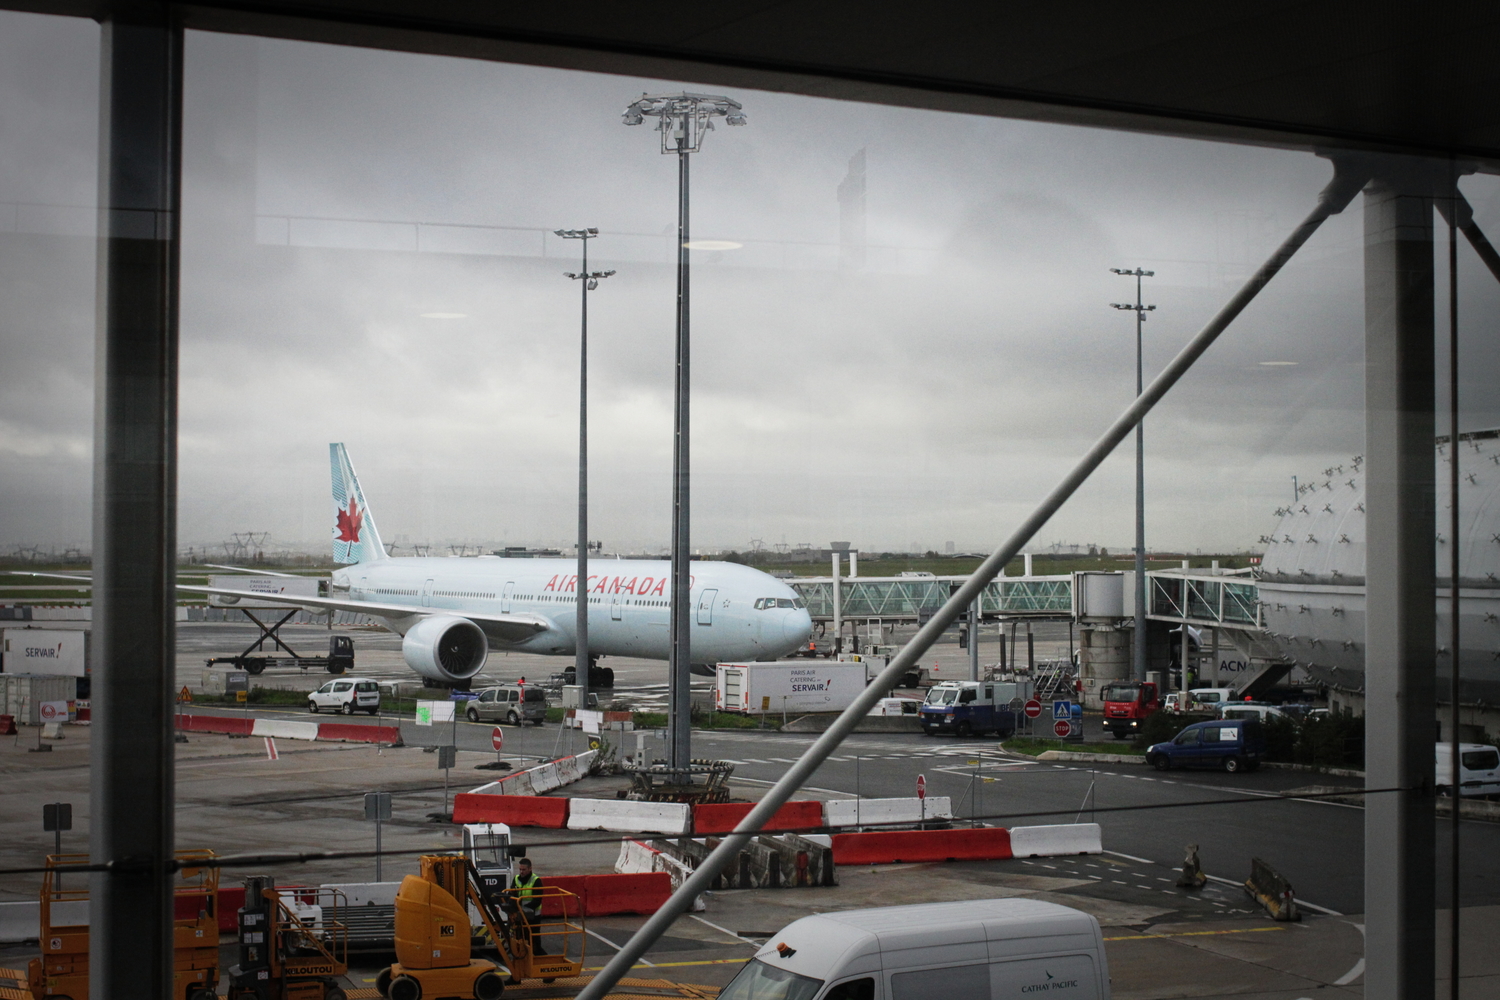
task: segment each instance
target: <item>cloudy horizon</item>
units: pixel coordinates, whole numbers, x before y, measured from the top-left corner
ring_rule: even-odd
[[[327,442],[346,442],[386,541],[564,546],[575,536],[578,297],[575,246],[544,238],[549,229],[598,226],[590,267],[616,269],[590,300],[591,534],[612,551],[660,551],[669,529],[676,166],[648,127],[624,128],[618,115],[639,93],[714,88],[667,81],[190,32],[186,57],[179,538],[182,547],[214,545],[240,531],[270,532],[273,544],[317,550],[329,536]],[[739,90],[750,124],[711,132],[692,162],[692,236],[741,246],[693,254],[693,538],[705,551],[848,540],[865,551],[992,550],[1133,397],[1134,322],[1109,304],[1133,299],[1134,285],[1109,267],[1148,267],[1145,367],[1149,379],[1212,315],[1312,206],[1331,168],[1312,154]],[[87,545],[89,526],[95,248],[88,231],[96,177],[98,28],[90,22],[3,13],[0,49],[0,329],[5,349],[0,424],[0,547]],[[1148,547],[1161,551],[1254,549],[1292,483],[1363,451],[1363,217],[1359,201],[1329,222],[1146,421]],[[1128,545],[1133,523],[1133,448],[1127,441],[1032,542]],[[1467,429],[1500,425],[1494,341],[1467,336],[1462,389]],[[840,266],[840,186],[860,150],[867,164],[864,266]],[[1500,313],[1500,290],[1463,247],[1460,302],[1465,331],[1484,330]],[[1481,175],[1463,181],[1480,226],[1500,237],[1500,181]]]

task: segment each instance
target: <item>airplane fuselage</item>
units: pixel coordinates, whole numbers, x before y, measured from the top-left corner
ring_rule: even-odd
[[[332,576],[333,593],[346,594],[349,601],[417,605],[431,613],[529,615],[545,620],[549,628],[526,640],[509,644],[490,638],[490,648],[560,655],[574,655],[577,592],[576,561],[563,559],[433,558],[387,558],[340,568]],[[809,641],[811,620],[799,595],[784,583],[754,568],[732,563],[701,561],[692,563],[690,660],[695,663],[772,659],[793,652]],[[591,560],[587,592],[590,654],[668,659],[672,588],[668,560]],[[388,619],[403,635],[411,620]]]

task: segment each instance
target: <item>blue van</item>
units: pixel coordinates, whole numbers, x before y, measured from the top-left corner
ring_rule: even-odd
[[[1146,761],[1158,770],[1167,771],[1174,767],[1221,769],[1231,773],[1256,770],[1265,756],[1266,749],[1262,726],[1259,721],[1244,719],[1201,722],[1186,727],[1171,741],[1154,745],[1147,750]]]

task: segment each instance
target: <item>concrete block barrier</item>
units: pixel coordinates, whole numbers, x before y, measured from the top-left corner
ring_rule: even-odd
[[[319,723],[269,719],[255,719],[251,733],[254,736],[314,741],[318,739]]]
[[[1293,888],[1287,879],[1261,858],[1252,858],[1251,875],[1244,884],[1247,894],[1265,908],[1269,916],[1275,921],[1297,921],[1301,919]]]
[[[697,835],[714,835],[731,833],[753,807],[754,803],[724,803],[720,804],[701,804],[693,807],[693,832]],[[766,824],[765,829],[774,831],[797,830],[814,830],[823,827],[823,803],[819,801],[792,801],[782,806]]]
[[[863,825],[902,824],[908,823],[916,825],[929,820],[947,821],[952,819],[951,798],[946,796],[919,799],[915,797],[832,800],[823,803],[824,825],[831,828],[851,827]]]
[[[386,726],[340,723],[323,723],[318,725],[318,740],[329,741],[402,744],[402,737],[398,726]]]
[[[1012,856],[1018,858],[1090,854],[1102,853],[1101,827],[1094,823],[1082,823],[1010,828]]]
[[[250,736],[255,719],[197,714],[180,714],[175,716],[177,729],[187,731],[204,732]]]
[[[453,822],[458,823],[503,823],[513,826],[559,829],[567,827],[570,802],[568,798],[478,793],[460,793],[454,796]]]
[[[585,877],[585,912],[587,916],[604,916],[620,914],[635,914],[648,915],[656,912],[667,900],[673,891],[672,880],[667,872],[646,872],[648,873],[590,875]]]
[[[542,794],[560,787],[561,783],[556,765],[551,762],[528,770],[532,787],[535,793]]]
[[[1010,832],[1002,828],[850,833],[833,835],[833,857],[836,865],[928,862],[958,860],[995,860],[1012,858]]]
[[[603,830],[617,832],[657,833],[676,836],[689,834],[692,815],[689,805],[674,803],[658,803],[613,799],[608,800],[572,798],[567,827],[574,830]]]

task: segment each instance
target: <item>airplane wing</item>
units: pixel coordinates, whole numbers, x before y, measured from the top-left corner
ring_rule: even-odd
[[[390,603],[382,603],[310,596],[285,596],[254,592],[178,584],[177,589],[184,592],[225,597],[250,599],[262,603],[329,611],[342,610],[396,620],[407,619],[409,623],[436,613],[448,613],[473,621],[490,637],[504,643],[521,642],[553,627],[548,620],[540,616],[525,614],[487,614]],[[12,571],[9,575],[92,583],[91,577],[52,573]]]
[[[250,568],[220,564],[202,564],[209,568],[214,568],[243,574],[265,576],[281,578],[299,578],[300,574],[290,574],[261,569]]]
[[[275,604],[319,610],[355,612],[394,620],[407,619],[411,622],[435,614],[449,614],[471,620],[490,637],[506,643],[520,642],[553,627],[551,623],[540,616],[525,614],[489,614],[401,604],[298,595],[278,595],[252,591],[178,584],[178,591]]]

